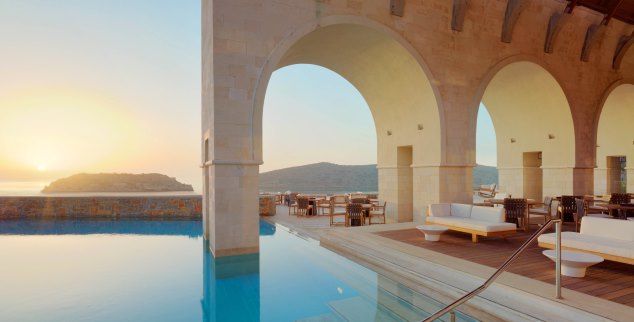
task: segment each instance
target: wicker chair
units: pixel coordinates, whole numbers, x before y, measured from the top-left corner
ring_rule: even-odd
[[[382,222],[379,224],[385,224],[386,222],[385,216],[386,202],[383,202],[383,205],[376,205],[371,208],[368,215],[368,224],[371,225],[372,223],[372,218],[377,217],[382,217]]]
[[[527,215],[527,200],[522,198],[504,198],[504,206],[506,214],[506,222],[515,223],[519,228],[520,226],[526,231],[528,231],[528,224],[525,219]]]
[[[563,195],[561,199],[557,212],[558,218],[562,219],[562,221],[574,221],[574,214],[577,210],[576,207],[576,203],[575,199],[582,199],[582,196],[567,196]]]
[[[297,215],[300,216],[308,216],[311,211],[312,213],[313,207],[313,205],[310,205],[309,202],[308,198],[303,197],[299,197],[298,199],[297,197]]]
[[[539,204],[535,204],[532,208],[529,209],[529,220],[528,224],[530,225],[530,219],[533,218],[540,218],[540,216],[543,220],[543,224],[542,225],[546,223],[551,217],[552,204],[553,198],[548,196],[547,195],[544,199],[543,203]],[[537,208],[533,207],[535,206],[538,206],[536,205],[541,205],[541,207]]]
[[[346,226],[360,226],[364,224],[365,219],[364,214],[364,210],[362,204],[356,203],[349,203],[346,208]]]
[[[610,199],[609,203],[612,204],[623,204],[630,203],[630,194],[626,193],[612,193]],[[614,217],[619,217],[619,215],[618,210],[612,210],[609,214]],[[626,212],[624,218],[628,216],[627,211]]]

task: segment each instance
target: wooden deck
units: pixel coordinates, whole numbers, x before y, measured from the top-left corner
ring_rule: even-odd
[[[439,242],[433,242],[425,241],[422,233],[415,229],[407,229],[381,232],[375,233],[381,236],[430,250],[495,268],[500,265],[529,237],[528,233],[520,232],[506,239],[498,238],[481,238],[479,243],[471,243],[471,235],[459,232],[449,231],[443,234]],[[562,287],[630,306],[634,308],[634,266],[610,261],[606,261],[588,268],[586,276],[582,278],[578,278],[562,276]],[[544,249],[537,246],[536,242],[524,252],[508,270],[513,273],[552,284],[555,283],[555,264],[541,253]],[[565,224],[564,230],[573,230],[572,225]]]

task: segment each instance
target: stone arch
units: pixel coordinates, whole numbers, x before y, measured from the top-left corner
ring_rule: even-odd
[[[483,102],[491,116],[496,132],[500,190],[509,193],[514,196],[540,199],[545,195],[558,195],[573,193],[573,177],[576,160],[575,151],[575,130],[569,100],[558,79],[535,57],[518,55],[507,58],[497,63],[488,71],[478,89],[470,112],[474,145],[476,120],[479,103]]]
[[[596,146],[596,168],[594,172],[594,193],[601,194],[619,192],[613,177],[618,176],[619,170],[614,163],[618,161],[617,157],[624,157],[627,165],[625,169],[626,175],[626,191],[632,191],[634,187],[634,152],[632,147],[634,136],[634,128],[629,124],[634,118],[634,79],[620,79],[609,85],[599,103],[595,117],[595,125],[594,130]]]
[[[262,121],[264,100],[270,77],[274,71],[285,66],[304,63],[321,66],[339,74],[356,87],[370,107],[377,133],[377,160],[379,171],[379,194],[388,201],[388,222],[412,221],[414,213],[421,213],[426,201],[422,196],[426,187],[412,173],[415,166],[437,167],[444,162],[444,119],[437,89],[434,85],[432,73],[416,50],[404,39],[390,28],[366,18],[351,16],[327,16],[296,29],[285,37],[270,54],[258,78],[253,102],[252,127],[253,160],[262,160]],[[402,184],[411,186],[411,193],[403,193]],[[410,156],[403,156],[403,151],[409,151]]]

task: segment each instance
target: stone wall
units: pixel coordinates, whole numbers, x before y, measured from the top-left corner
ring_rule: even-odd
[[[0,197],[0,219],[37,218],[63,219],[90,218],[134,218],[157,219],[200,219],[202,212],[202,196],[170,197],[157,197],[139,196],[137,197]]]

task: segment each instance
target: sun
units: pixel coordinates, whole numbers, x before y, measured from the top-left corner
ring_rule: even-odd
[[[47,170],[47,166],[44,164],[39,164],[38,166],[37,164],[37,169],[38,171],[43,172]]]

